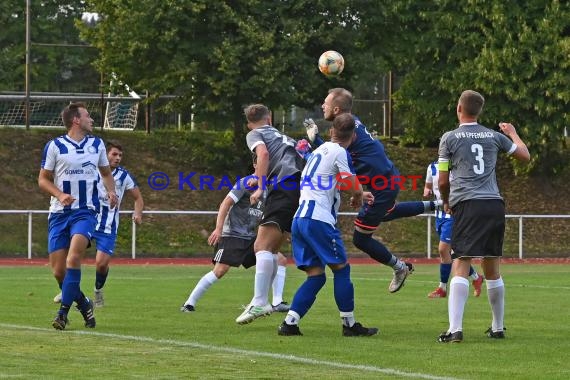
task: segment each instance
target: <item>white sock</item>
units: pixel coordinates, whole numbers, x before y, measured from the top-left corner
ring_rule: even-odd
[[[405,264],[402,260],[398,259],[397,259],[396,263],[391,267],[396,271],[400,270],[404,268]]]
[[[186,302],[183,304],[195,306],[198,301],[209,288],[213,284],[219,279],[215,275],[212,270],[201,278],[194,288]]]
[[[271,277],[271,283],[272,285],[276,277],[279,265],[278,264],[278,257],[276,254],[272,254],[273,262],[273,269]]]
[[[348,327],[352,327],[355,323],[355,319],[353,311],[351,312],[340,312],[340,316],[342,320],[343,325]]]
[[[300,315],[294,311],[290,310],[289,310],[285,318],[285,323],[287,323],[289,325],[296,325],[299,323],[300,319]]]
[[[273,306],[277,306],[283,302],[283,293],[286,275],[286,266],[277,266],[277,272],[272,284],[272,288],[273,292],[272,297],[273,302],[272,303]]]
[[[449,333],[453,333],[458,331],[462,331],[462,324],[465,305],[469,294],[469,282],[466,278],[455,276],[450,280],[450,293],[448,300]]]
[[[268,304],[268,297],[273,275],[275,268],[274,255],[268,251],[260,251],[256,253],[256,269],[254,291],[254,296],[251,302],[254,306],[264,306]]]
[[[440,282],[439,284],[439,288],[440,288],[446,291],[447,289],[447,283],[444,283]]]
[[[505,290],[504,283],[501,276],[498,280],[487,280],[486,283],[489,302],[492,312],[493,319],[492,320],[492,331],[502,331],[504,328],[503,324],[504,320],[504,302]]]

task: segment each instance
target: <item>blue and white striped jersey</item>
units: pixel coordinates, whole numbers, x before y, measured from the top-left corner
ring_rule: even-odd
[[[99,203],[97,185],[99,172],[97,167],[109,166],[105,145],[101,139],[92,135],[88,135],[79,143],[64,135],[49,141],[45,146],[42,157],[41,168],[53,172],[54,184],[62,191],[74,197],[75,201],[70,206],[63,206],[56,197],[51,197],[49,213],[58,213],[75,209],[90,209],[98,211]]]
[[[340,192],[338,187],[347,186],[339,183],[339,179],[349,177],[354,175],[354,171],[347,150],[336,143],[330,142],[325,142],[316,149],[311,156],[305,166],[301,176],[299,205],[294,218],[308,218],[335,225],[340,205]]]
[[[439,161],[434,161],[428,166],[426,174],[426,183],[432,183],[432,190],[436,200],[442,200],[441,195],[438,184],[439,178],[439,172],[437,166]],[[446,214],[443,209],[443,206],[437,206],[435,213],[436,218],[451,218],[451,214]],[[450,174],[450,180],[452,177],[451,172]]]
[[[119,222],[119,211],[121,202],[126,191],[138,187],[136,181],[126,169],[119,166],[113,170],[112,174],[115,182],[115,188],[118,199],[117,205],[114,209],[110,208],[106,190],[101,180],[99,180],[98,187],[99,194],[100,208],[97,218],[97,222],[96,231],[117,235],[117,233]]]

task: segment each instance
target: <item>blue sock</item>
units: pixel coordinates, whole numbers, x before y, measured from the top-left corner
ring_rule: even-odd
[[[109,268],[106,273],[101,273],[97,271],[96,270],[95,289],[102,289],[106,281],[109,272]]]
[[[368,255],[373,259],[385,265],[392,266],[397,262],[397,258],[391,254],[385,246],[381,243],[373,238],[371,234],[365,234],[355,230],[353,234],[353,242],[356,247],[364,252]]]
[[[441,263],[440,266],[440,282],[447,284],[450,276],[452,265],[451,263]]]
[[[473,275],[473,274],[475,271],[473,267],[474,266],[470,266],[469,276]]]
[[[62,310],[64,305],[68,311],[73,302],[78,296],[80,292],[81,270],[77,269],[67,268],[66,272],[62,286],[62,302],[61,300]]]
[[[429,209],[433,209],[431,205],[435,203],[428,201],[425,202],[431,204],[426,207],[426,204],[422,201],[414,201],[412,202],[404,202],[396,203],[395,207],[387,214],[382,218],[382,221],[391,221],[391,220],[419,215],[426,212],[426,208]]]
[[[334,295],[337,306],[340,312],[350,312],[354,311],[354,287],[350,277],[350,265],[348,264],[343,268],[336,271],[332,270],[334,277]]]
[[[84,308],[82,307],[86,306],[87,299],[83,292],[79,289],[75,301],[77,304],[79,308]]]
[[[324,285],[326,281],[326,276],[324,272],[323,274],[316,276],[308,276],[304,283],[298,288],[294,296],[291,306],[291,310],[297,312],[301,318],[306,314],[313,304],[316,298],[317,294]]]

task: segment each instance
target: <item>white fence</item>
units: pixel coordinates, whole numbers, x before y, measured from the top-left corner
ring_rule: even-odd
[[[518,219],[518,258],[523,259],[523,219],[570,219],[570,215],[506,215],[506,219]],[[0,210],[0,214],[28,214],[28,232],[27,237],[28,259],[32,259],[32,242],[33,220],[32,216],[35,214],[48,214],[48,210]],[[432,226],[432,222],[434,218],[433,214],[421,214],[416,217],[427,218],[426,229],[426,252],[427,258],[431,258],[432,236],[433,231]],[[183,215],[217,215],[217,211],[144,211],[144,214]],[[132,221],[131,252],[132,259],[136,259],[136,243],[137,235],[136,224]],[[353,212],[340,212],[338,216],[354,216],[358,214]],[[126,214],[132,214],[133,211],[126,211],[124,210],[119,213]]]

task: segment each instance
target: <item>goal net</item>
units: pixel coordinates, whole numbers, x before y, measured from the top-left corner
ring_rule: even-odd
[[[140,100],[140,96],[127,85],[119,81],[115,73],[112,73],[112,79],[110,85],[111,88],[117,87],[121,91],[129,95],[125,97],[119,96],[120,101],[107,101],[104,123],[104,128],[109,129],[128,129],[132,130],[136,127],[138,114],[139,102],[137,101],[126,102],[121,99],[127,98],[133,100]],[[109,99],[113,96],[109,93]]]
[[[140,96],[101,96],[101,94],[45,93],[32,93],[29,99],[29,121],[31,127],[63,127],[61,112],[70,102],[84,102],[94,122],[94,126],[103,126],[107,129],[113,129],[132,130],[137,127],[139,116],[138,108],[141,100]],[[9,94],[3,93],[0,97],[0,126],[25,127],[26,123],[26,100],[25,95],[18,93]]]

